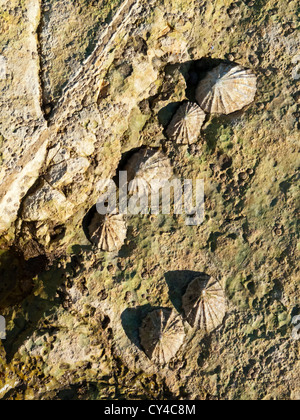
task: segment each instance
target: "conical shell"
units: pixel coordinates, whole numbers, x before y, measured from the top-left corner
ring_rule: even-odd
[[[192,144],[196,143],[200,134],[206,115],[198,105],[193,103],[187,102],[180,107],[176,113],[167,129],[166,133],[169,139],[174,141],[178,144]]]
[[[222,64],[217,67],[208,73],[208,75],[200,82],[196,92],[196,98],[198,103],[203,110],[209,113],[216,114],[229,114],[234,112],[240,110],[254,101],[257,89],[257,78],[252,72],[238,65],[230,65]]]
[[[226,313],[226,299],[225,294],[219,283],[213,279],[204,279],[199,277],[192,281],[188,287],[183,299],[183,309],[187,320],[192,327],[198,327],[206,332],[210,332],[217,328],[222,323]]]
[[[183,323],[181,317],[174,312],[168,309],[159,309],[148,314],[144,320],[140,329],[140,342],[147,356],[154,362],[163,365],[169,362],[176,354],[183,343],[185,336]]]
[[[123,215],[116,214],[103,216],[96,213],[93,218],[89,227],[89,233],[91,241],[100,249],[104,251],[109,252],[119,251],[123,245],[125,241],[127,234],[127,229],[126,222]]]
[[[156,185],[154,181],[157,180],[168,180],[173,176],[173,171],[169,159],[160,151],[156,149],[142,149],[133,155],[129,160],[125,168],[127,171],[128,181],[132,181],[130,190],[133,191],[138,187],[140,192],[143,193],[143,188],[145,191],[152,192],[151,184]]]

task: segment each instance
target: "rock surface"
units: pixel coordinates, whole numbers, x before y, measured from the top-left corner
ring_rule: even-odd
[[[300,313],[299,290],[299,111],[299,35],[298,2],[220,0],[216,1],[156,0],[92,1],[46,0],[41,8],[39,0],[1,0],[0,5],[0,220],[0,315],[6,319],[6,340],[0,340],[0,399],[271,399],[296,400],[300,398],[300,340],[296,340],[294,320]],[[178,178],[205,181],[205,222],[199,226],[186,226],[183,214],[129,216],[127,239],[120,251],[111,253],[95,249],[87,239],[88,216],[98,200],[101,180],[111,180],[134,153],[147,149],[161,150]],[[184,319],[183,298],[190,284],[204,274],[219,281],[228,303],[226,317],[214,331],[186,327],[185,343],[166,364],[159,366],[148,358],[140,344],[139,330],[144,318],[157,308],[168,308]],[[197,86],[221,64],[237,65],[250,70],[257,78],[256,98],[248,107],[230,115],[208,115],[200,136],[193,144],[179,145],[167,138],[166,131],[180,104],[186,101],[195,103]]]

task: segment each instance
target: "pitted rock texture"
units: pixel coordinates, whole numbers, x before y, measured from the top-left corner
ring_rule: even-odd
[[[299,400],[300,341],[295,339],[295,326],[292,321],[299,315],[299,134],[299,37],[298,2],[220,0],[216,1],[155,0],[93,1],[48,0],[41,3],[37,0],[2,0],[0,4],[0,237],[0,314],[6,319],[6,340],[0,340],[0,399],[208,399],[213,400],[270,399]],[[87,228],[104,180],[116,180],[119,171],[138,150],[154,150],[162,153],[174,175],[181,179],[205,179],[205,221],[199,226],[186,226],[184,215],[165,214],[128,216],[127,237],[121,249],[112,253],[100,250],[89,242]],[[152,362],[141,347],[139,332],[143,321],[152,310],[161,308],[178,313],[184,319],[183,297],[194,280],[205,275],[218,280],[226,298],[226,316],[216,329],[208,331],[185,324],[185,339],[175,355],[162,365]],[[181,104],[187,102],[196,103],[197,87],[221,65],[246,68],[256,77],[256,93],[253,101],[236,113],[207,114],[198,139],[192,144],[179,144],[168,139],[166,131]]]

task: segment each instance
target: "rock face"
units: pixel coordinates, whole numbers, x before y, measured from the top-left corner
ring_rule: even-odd
[[[143,321],[142,327],[140,329],[140,339],[142,347],[149,358],[155,363],[163,365],[169,362],[176,354],[183,343],[185,336],[184,327],[181,318],[176,313],[166,309],[159,309],[150,313]]]
[[[15,50],[9,51],[12,57],[10,62],[15,68],[13,82],[9,84],[9,97],[1,109],[11,112],[7,105],[11,97],[18,97],[18,92],[21,88],[20,96],[26,103],[25,107],[17,100],[16,105],[25,115],[16,117],[16,126],[18,130],[10,131],[11,124],[6,125],[3,111],[3,135],[5,139],[13,138],[13,149],[7,146],[2,153],[5,158],[5,165],[2,169],[0,176],[2,182],[0,186],[0,210],[4,217],[0,224],[0,233],[4,233],[16,219],[21,202],[27,192],[36,181],[43,165],[47,165],[47,149],[64,148],[68,131],[76,126],[76,131],[82,131],[81,110],[84,115],[86,109],[93,107],[99,98],[99,84],[103,75],[109,66],[115,43],[119,40],[138,17],[139,11],[143,12],[140,3],[132,0],[126,0],[116,12],[113,19],[101,34],[96,43],[94,51],[82,65],[79,71],[74,73],[53,110],[50,114],[43,114],[41,106],[42,101],[39,76],[38,44],[37,34],[32,32],[37,30],[40,22],[40,0],[28,0],[20,10],[26,16],[25,20],[24,39],[29,40],[29,44],[23,64],[26,71],[24,79],[24,69],[14,62],[18,50],[18,45],[14,45]],[[133,90],[110,109],[111,120],[115,122],[119,119],[125,124],[123,131],[121,122],[117,129],[122,133],[126,130],[126,122],[125,113],[129,117],[131,111],[136,105],[135,97],[142,101],[149,91],[151,83],[155,81],[157,72],[147,66],[144,61],[137,64],[137,73],[146,75],[145,83],[135,83]],[[116,124],[107,123],[103,125],[96,122],[98,130],[99,148],[104,147],[106,141],[113,135],[112,131]],[[107,166],[107,172],[112,176],[114,155],[119,149],[111,145],[113,151],[107,158],[108,147],[103,152],[101,157]],[[106,104],[98,105],[98,119],[101,114],[101,105],[106,109]],[[90,127],[90,136],[95,127]],[[6,2],[8,10],[11,2]],[[85,109],[80,105],[85,101]],[[26,72],[34,66],[31,73]],[[70,117],[74,120],[69,125]],[[47,125],[44,116],[49,120]],[[34,44],[35,51],[31,51]],[[104,177],[106,171],[102,169]]]
[[[30,187],[34,184],[46,155],[47,138],[40,139],[41,132],[45,132],[47,128],[45,124],[41,107],[41,91],[39,79],[39,58],[37,30],[40,22],[40,0],[28,0],[21,2],[1,1],[1,27],[7,32],[2,40],[2,65],[0,81],[1,96],[0,101],[1,117],[0,132],[2,140],[0,144],[1,149],[0,154],[0,199],[1,218],[0,223],[0,234],[7,230],[16,218],[20,206],[20,202]],[[15,23],[18,19],[22,20],[22,24]],[[9,17],[12,12],[12,20],[9,24]]]
[[[28,221],[43,221],[52,219],[57,220],[65,220],[69,218],[73,212],[73,205],[67,201],[65,196],[61,193],[53,188],[45,180],[35,194],[28,196],[24,201],[24,205],[23,220]]]
[[[208,73],[208,74],[200,83],[197,89],[196,98],[202,109],[211,114],[230,114],[243,108],[253,102],[256,94],[257,86],[256,76],[249,70],[247,70],[240,66],[222,64]]]
[[[181,106],[173,118],[167,130],[167,135],[169,139],[174,141],[179,144],[191,144],[196,143],[200,134],[201,128],[205,120],[206,116],[200,107],[195,104],[191,103],[186,103]]]
[[[65,186],[70,184],[74,181],[75,177],[77,177],[85,173],[89,167],[90,163],[88,159],[84,157],[78,157],[73,159],[65,160],[60,163],[51,166],[48,172],[45,177],[45,178],[52,186],[59,187]]]
[[[201,278],[197,278],[191,282],[183,298],[183,307],[186,318],[191,326],[198,328],[208,333],[212,331],[222,324],[226,313],[226,300],[224,292],[219,283],[212,279],[207,280]]]
[[[299,325],[299,123],[299,6],[297,1],[175,0],[0,0],[0,311],[6,322],[6,340],[0,340],[0,399],[27,399],[213,399],[237,400],[252,399],[299,399],[300,354]],[[140,199],[134,191],[139,179],[146,189],[156,179],[205,180],[205,213],[202,225],[186,226],[186,217],[172,210],[141,214],[123,217],[114,215],[105,220],[96,214],[92,230],[87,231],[93,207],[99,200],[100,186],[114,183],[117,194],[120,190],[118,171],[127,165],[131,190],[127,202],[138,208]],[[203,271],[223,284],[203,283]],[[151,315],[155,308],[172,308],[174,312],[164,309]],[[139,334],[143,318],[146,328]]]

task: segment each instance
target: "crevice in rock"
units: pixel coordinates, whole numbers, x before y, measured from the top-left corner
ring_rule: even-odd
[[[1,251],[0,256],[0,276],[1,280],[0,285],[0,309],[2,309],[13,306],[23,301],[26,297],[30,295],[34,286],[33,278],[40,273],[44,272],[48,264],[47,256],[43,255],[26,260],[22,252],[19,249],[13,248]]]
[[[50,115],[51,107],[47,106],[44,100],[44,90],[45,90],[43,74],[42,67],[42,58],[41,35],[43,27],[43,15],[44,11],[43,9],[43,5],[40,0],[39,0],[40,8],[40,20],[37,29],[36,33],[37,39],[37,47],[39,59],[39,74],[40,96],[40,102],[42,111],[46,120],[48,120]]]
[[[92,220],[97,212],[96,203],[95,205],[90,208],[90,209],[86,214],[82,222],[82,228],[87,239],[92,243],[89,231],[89,225],[91,224]]]
[[[129,160],[138,152],[142,150],[146,150],[147,148],[147,146],[142,146],[140,147],[134,148],[127,151],[123,153],[120,160],[119,165],[117,169],[115,177],[114,176],[113,180],[118,188],[119,186],[119,174],[121,171],[125,171],[126,166]]]

